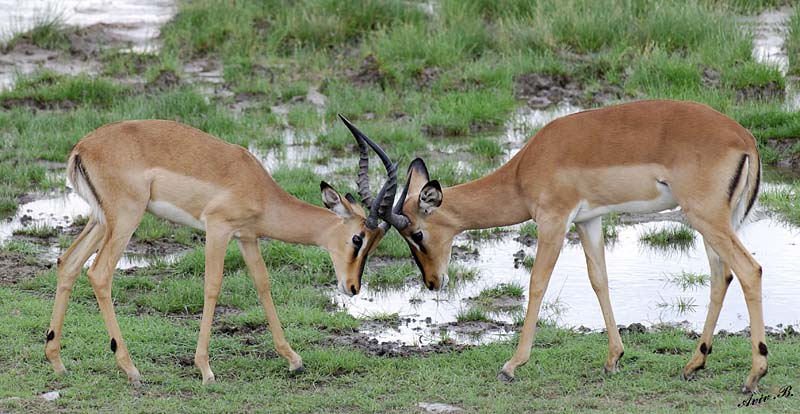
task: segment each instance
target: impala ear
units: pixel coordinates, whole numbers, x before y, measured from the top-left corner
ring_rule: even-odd
[[[352,210],[348,202],[342,198],[336,190],[323,180],[320,185],[323,203],[327,208],[342,218],[350,218],[352,215]]]
[[[409,193],[414,193],[420,191],[424,185],[430,181],[429,173],[425,164],[421,158],[416,158],[411,163],[408,170],[409,189]]]
[[[437,180],[433,180],[424,185],[419,194],[419,212],[423,215],[428,215],[434,212],[442,204],[443,198],[443,194],[441,186]]]

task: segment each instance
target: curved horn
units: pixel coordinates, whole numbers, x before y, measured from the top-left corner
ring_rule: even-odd
[[[397,167],[381,147],[375,143],[343,116],[339,114],[340,118],[356,139],[361,150],[361,157],[359,163],[359,174],[357,182],[364,202],[370,204],[370,211],[366,225],[371,228],[375,228],[378,224],[378,219],[382,218],[399,229],[405,228],[408,224],[408,219],[404,216],[395,214],[392,206],[397,187],[397,179],[396,175]],[[368,179],[366,174],[367,158],[365,151],[366,145],[372,148],[382,161],[387,171],[387,180],[374,199],[370,196]],[[363,190],[366,190],[366,198]]]

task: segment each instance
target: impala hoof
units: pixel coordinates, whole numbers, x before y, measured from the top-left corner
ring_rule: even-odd
[[[215,377],[216,376],[212,375],[207,378],[204,378],[202,382],[203,385],[207,385],[211,384],[215,382]]]
[[[610,367],[608,366],[604,366],[603,368],[604,374],[609,375],[611,375],[619,372],[620,370],[617,362],[614,365]]]
[[[514,377],[510,375],[503,371],[499,371],[501,372],[496,376],[499,381],[509,383],[514,381]]]
[[[289,373],[290,373],[291,376],[297,376],[303,374],[305,371],[305,367],[302,365],[301,364],[298,368],[294,369],[290,369]]]
[[[756,386],[748,387],[747,385],[743,385],[741,391],[744,394],[753,394],[758,392],[758,387]]]

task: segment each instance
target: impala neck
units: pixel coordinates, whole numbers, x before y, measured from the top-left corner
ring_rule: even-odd
[[[443,213],[438,216],[448,218],[459,231],[490,228],[515,224],[531,219],[531,213],[520,197],[515,175],[516,167],[513,159],[491,174],[474,181],[443,189],[443,202],[440,208]]]
[[[262,225],[262,231],[264,236],[284,242],[325,247],[325,234],[333,227],[341,222],[341,218],[329,210],[302,201],[294,197],[275,184],[275,188],[270,192],[271,196],[268,200]]]

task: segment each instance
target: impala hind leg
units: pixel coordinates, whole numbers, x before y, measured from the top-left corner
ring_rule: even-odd
[[[541,304],[554,267],[561,250],[566,230],[567,217],[543,218],[539,224],[539,235],[535,260],[530,279],[529,301],[518,345],[514,354],[510,360],[506,362],[497,378],[502,381],[513,381],[515,369],[519,366],[524,365],[529,360]]]
[[[93,289],[110,338],[110,349],[115,355],[116,360],[121,369],[126,373],[130,382],[135,385],[140,385],[140,373],[133,363],[122,335],[115,313],[111,296],[111,289],[115,268],[134,231],[138,225],[144,213],[144,207],[138,208],[130,206],[126,208],[116,208],[113,222],[108,223],[101,247],[87,274]]]
[[[258,246],[258,241],[254,239],[252,240],[239,240],[238,243],[241,251],[258,293],[260,299],[264,308],[269,328],[272,334],[276,349],[279,354],[288,360],[290,373],[299,373],[303,371],[303,363],[301,357],[296,353],[293,350],[286,339],[271,296],[269,275]]]
[[[704,239],[719,256],[723,263],[729,264],[739,281],[743,291],[748,310],[750,321],[752,361],[751,371],[742,388],[742,392],[752,393],[757,391],[758,382],[768,371],[767,358],[768,350],[766,344],[762,305],[762,268],[753,258],[737,237],[727,217],[715,217],[699,216],[696,211],[692,212],[687,211],[687,216],[694,227],[703,235]]]
[[[81,233],[73,243],[59,258],[57,262],[57,287],[51,321],[46,334],[45,354],[56,373],[64,373],[66,370],[61,360],[60,353],[60,342],[65,315],[70,295],[74,284],[83,266],[88,259],[97,249],[105,230],[105,226],[91,218]]]
[[[205,251],[204,305],[198,341],[195,356],[195,363],[201,372],[204,385],[215,381],[215,377],[210,368],[208,348],[216,303],[220,292],[222,280],[224,259],[228,243],[231,237],[231,231],[213,227],[207,223],[207,229]]]
[[[693,378],[697,370],[704,368],[707,357],[712,351],[712,346],[713,334],[728,287],[733,278],[730,267],[722,261],[719,256],[707,242],[705,245],[710,267],[710,301],[707,316],[705,322],[703,331],[696,349],[691,359],[683,370],[683,378],[689,380]]]
[[[618,362],[624,353],[624,347],[614,317],[609,294],[607,273],[604,252],[604,242],[601,216],[581,223],[576,223],[576,227],[585,254],[590,282],[599,302],[608,334],[608,358],[604,366],[604,372],[609,373],[619,372]]]

